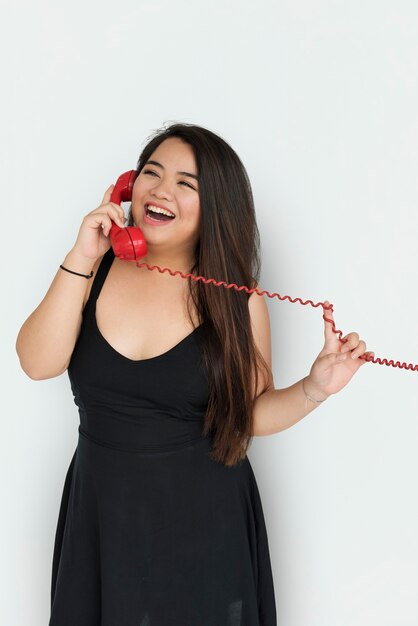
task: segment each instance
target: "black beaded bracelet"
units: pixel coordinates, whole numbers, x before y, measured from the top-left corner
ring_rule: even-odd
[[[89,275],[86,275],[81,273],[75,272],[66,268],[62,265],[60,265],[60,268],[70,273],[80,276],[84,277],[87,279],[91,278],[93,275],[94,274],[92,270]]]

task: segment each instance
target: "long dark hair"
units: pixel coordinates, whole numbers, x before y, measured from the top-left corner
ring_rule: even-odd
[[[198,171],[201,218],[200,239],[196,248],[195,263],[189,273],[253,288],[258,283],[261,266],[259,246],[260,242],[250,181],[240,158],[224,139],[204,127],[183,123],[175,123],[157,130],[140,154],[136,168],[138,175],[159,144],[169,137],[177,137],[190,145],[193,150]],[[211,457],[227,466],[233,466],[244,459],[253,437],[252,413],[259,377],[258,366],[263,367],[266,374],[263,391],[267,389],[271,371],[254,343],[248,306],[248,292],[189,279],[189,293],[197,312],[199,322],[203,323],[201,337],[202,355],[209,383],[209,399],[204,421],[203,434],[211,437]],[[128,225],[134,225],[130,210]]]

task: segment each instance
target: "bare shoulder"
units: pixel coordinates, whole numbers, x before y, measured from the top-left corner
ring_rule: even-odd
[[[270,317],[265,295],[261,296],[255,292],[253,292],[248,300],[248,304],[254,340],[255,344],[265,360],[271,372],[272,369],[272,355],[271,336]],[[269,388],[274,389],[274,382],[272,376],[269,384]],[[259,390],[257,390],[257,395],[259,394]]]

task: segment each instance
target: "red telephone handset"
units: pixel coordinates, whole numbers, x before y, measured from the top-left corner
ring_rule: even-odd
[[[135,261],[145,256],[147,252],[146,242],[140,227],[129,226],[121,228],[112,221],[112,226],[109,233],[112,247],[115,254],[118,258],[128,261]],[[122,201],[130,202],[132,195],[132,190],[137,174],[136,170],[130,170],[121,175],[117,180],[114,188],[111,194],[110,201],[120,205]]]

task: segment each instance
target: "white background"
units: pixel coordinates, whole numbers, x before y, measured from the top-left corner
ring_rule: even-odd
[[[418,364],[417,304],[418,172],[418,6],[413,0],[287,1],[261,2],[213,0],[209,3],[161,0],[79,1],[63,3],[24,1],[2,4],[1,185],[4,232],[1,259],[3,293],[2,316],[1,558],[2,624],[44,626],[48,622],[53,542],[65,474],[77,442],[78,416],[66,374],[50,380],[32,381],[21,371],[14,344],[20,326],[42,300],[60,264],[73,245],[83,216],[98,206],[105,190],[121,172],[134,167],[147,137],[164,123],[179,121],[203,125],[225,138],[243,159],[252,183],[263,250],[262,288],[315,302],[328,299],[334,306],[335,325],[345,333],[356,331],[377,357]],[[261,494],[269,537],[279,626],[415,626],[418,622],[418,454],[418,371],[366,363],[345,388],[293,427],[274,436],[254,438],[249,454]],[[306,375],[324,343],[322,309],[268,298],[272,330],[275,387],[287,387]]]

